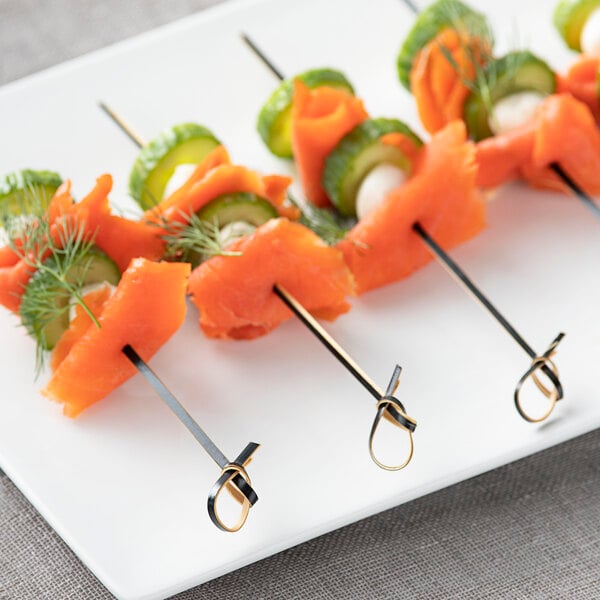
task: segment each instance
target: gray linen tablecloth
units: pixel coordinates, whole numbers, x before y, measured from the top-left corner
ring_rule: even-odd
[[[177,596],[179,600],[253,598],[539,598],[600,599],[600,432],[596,431],[544,452],[326,535]],[[101,0],[0,0],[0,84],[119,40],[214,4],[220,0]],[[0,600],[91,599],[112,597],[51,529],[5,475],[0,472]]]

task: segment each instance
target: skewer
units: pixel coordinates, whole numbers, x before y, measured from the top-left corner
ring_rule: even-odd
[[[221,475],[210,490],[207,505],[208,511],[212,522],[222,531],[233,532],[239,531],[246,521],[251,507],[258,501],[258,496],[251,486],[251,482],[245,468],[250,462],[255,451],[259,448],[259,444],[252,442],[247,444],[243,451],[232,461],[228,459],[164,384],[149,366],[130,345],[125,345],[122,351],[159,396],[194,437],[208,454],[221,469]],[[232,526],[226,525],[220,516],[217,507],[217,500],[225,486],[231,495],[241,506],[241,512],[238,521]]]
[[[416,427],[416,421],[407,414],[403,404],[393,396],[398,387],[401,370],[400,365],[396,366],[385,393],[372,380],[306,309],[290,294],[281,285],[274,285],[274,292],[340,362],[369,392],[377,401],[377,412],[371,430],[369,438],[369,452],[372,459],[379,467],[390,471],[399,470],[404,467],[410,462],[413,452],[413,444],[412,433]],[[410,444],[408,455],[404,463],[394,466],[386,465],[377,458],[373,447],[375,435],[381,420],[384,416],[389,421],[408,431]]]
[[[546,419],[552,412],[557,401],[563,398],[563,389],[556,366],[551,359],[565,333],[560,333],[552,342],[543,354],[538,355],[526,341],[457,264],[433,239],[419,222],[415,222],[412,229],[421,239],[441,265],[465,287],[511,336],[530,358],[532,362],[525,374],[519,379],[514,392],[514,400],[516,408],[520,416],[529,422],[540,422]],[[530,376],[536,386],[549,402],[548,410],[541,416],[530,416],[524,408],[521,399],[521,393],[523,385]],[[280,81],[284,78],[280,70],[273,67],[273,63],[248,35],[241,33],[242,40]],[[548,388],[539,378],[538,371],[542,371],[553,386]],[[405,1],[411,7],[412,2]]]
[[[37,370],[42,366],[42,352],[57,350],[57,341],[67,335],[67,326],[61,332],[64,309],[70,312],[70,298],[74,298],[81,309],[95,326],[101,328],[101,323],[84,300],[84,286],[90,282],[82,276],[92,270],[92,254],[97,227],[90,233],[79,215],[69,214],[61,208],[52,216],[52,204],[43,203],[53,194],[38,193],[33,186],[23,187],[23,199],[17,199],[18,212],[0,214],[0,228],[6,234],[7,242],[5,249],[11,250],[28,272],[48,279],[39,279],[44,283],[30,293],[35,299],[27,301],[28,284],[18,283],[23,289],[19,299],[20,305],[16,309],[3,301],[6,306],[21,316],[22,325],[36,338]],[[235,532],[241,529],[247,519],[250,508],[259,500],[245,468],[260,445],[250,442],[232,462],[228,459],[162,382],[131,344],[126,344],[120,348],[124,356],[146,380],[221,469],[220,476],[209,492],[207,507],[212,522],[223,531]],[[68,416],[75,416],[88,405],[106,395],[108,390],[94,386],[92,376],[91,395],[71,404],[68,397],[56,390],[51,391],[47,394],[69,407]],[[241,506],[241,514],[234,525],[229,525],[220,517],[217,502],[224,487]],[[112,262],[110,249],[103,245],[103,256],[118,269],[117,264]],[[71,200],[69,187],[57,191],[55,198],[60,198],[62,192]],[[117,228],[111,233],[115,238],[122,234],[123,228]],[[117,283],[111,278],[112,268],[106,283]],[[189,269],[177,269],[182,276]],[[30,217],[25,228],[23,216]],[[122,373],[121,381],[131,374]],[[179,297],[181,310],[184,298]],[[47,338],[47,332],[51,332],[53,337]],[[137,268],[133,260],[132,271]],[[24,192],[31,194],[29,200]],[[20,221],[11,221],[14,216]],[[58,322],[58,327],[49,328]]]
[[[414,449],[413,434],[417,425],[416,420],[409,416],[402,402],[393,396],[398,387],[401,370],[400,366],[396,366],[385,392],[381,389],[293,295],[280,285],[275,283],[273,291],[292,312],[317,338],[346,369],[362,384],[377,401],[376,408],[377,412],[372,425],[369,437],[369,452],[372,459],[380,468],[390,471],[399,471],[408,465],[412,458]],[[380,423],[384,417],[390,422],[408,434],[409,444],[408,452],[403,462],[393,465],[387,464],[377,458],[374,448],[374,439]],[[147,142],[124,121],[125,120],[104,102],[99,102],[99,106],[112,120],[139,148],[143,148]]]
[[[586,208],[592,212],[596,218],[600,218],[600,208],[588,194],[580,188],[578,184],[565,172],[557,162],[549,164],[549,169],[553,171],[557,176],[571,191],[582,203]],[[401,0],[409,9],[413,14],[418,16],[421,11],[413,1],[414,0]]]
[[[589,195],[584,192],[562,168],[558,163],[552,163],[549,168],[553,171],[583,204],[585,206],[593,213],[595,217],[600,218],[600,206],[597,205]]]

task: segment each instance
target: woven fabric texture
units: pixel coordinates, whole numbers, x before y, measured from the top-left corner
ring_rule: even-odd
[[[568,599],[595,600],[600,598],[600,434],[599,430],[560,446],[360,522],[287,551],[177,596],[177,600],[272,598],[415,598],[432,599],[453,598]],[[220,0],[102,0],[0,0],[0,84],[199,10]],[[104,600],[112,597],[44,521],[4,474],[0,474],[0,600]]]
[[[0,85],[50,66],[146,31],[218,3],[223,0],[51,0],[0,0]]]

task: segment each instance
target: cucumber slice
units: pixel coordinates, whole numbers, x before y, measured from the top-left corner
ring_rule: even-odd
[[[51,171],[40,171],[26,169],[10,173],[0,180],[0,212],[5,215],[16,216],[32,213],[40,213],[44,211],[58,188],[62,183],[62,179],[58,173]]]
[[[221,248],[229,244],[234,240],[252,233],[254,229],[269,220],[278,217],[277,209],[268,201],[250,192],[235,192],[219,196],[200,209],[190,221],[189,226],[192,230],[190,238],[191,244],[186,244],[182,251],[181,258],[186,262],[190,262],[193,268],[214,254],[205,252],[201,247],[200,236],[196,236],[197,221],[207,221],[216,228],[216,232],[211,231],[211,235],[216,233],[218,237],[217,241]]]
[[[44,350],[52,350],[69,326],[69,310],[70,294],[63,288],[58,285],[56,279],[44,271],[36,271],[27,286],[23,295],[20,308],[21,319],[29,334],[36,339]],[[74,284],[89,285],[94,283],[107,282],[113,285],[117,285],[121,276],[120,272],[115,262],[99,249],[93,247],[81,260],[74,264],[67,274],[67,282]],[[56,269],[56,260],[53,256],[46,260],[46,264],[54,270]]]
[[[167,184],[178,165],[185,164],[199,164],[207,154],[220,144],[219,140],[215,137],[211,131],[200,125],[192,123],[185,123],[166,130],[144,147],[135,162],[129,180],[129,190],[131,195],[144,210],[151,208],[161,201]]]
[[[300,79],[309,89],[326,86],[344,90],[354,95],[353,87],[342,72],[327,68],[310,70],[300,74],[294,78],[284,80],[263,106],[259,114],[257,122],[257,130],[264,143],[274,155],[284,158],[293,158],[291,139],[291,109],[293,97],[293,79]]]
[[[330,200],[343,216],[356,216],[356,198],[360,185],[365,177],[373,168],[382,163],[392,164],[406,171],[410,170],[411,166],[409,159],[396,147],[382,143],[379,138],[390,133],[400,133],[409,137],[418,146],[422,146],[422,141],[407,125],[396,119],[377,118],[367,120],[360,124],[344,137],[327,157],[322,178],[323,185]]]
[[[196,213],[199,218],[213,223],[220,229],[233,222],[244,222],[257,227],[269,220],[278,217],[277,209],[268,201],[250,192],[236,192],[220,196],[210,202]]]
[[[464,119],[471,137],[477,141],[494,135],[489,125],[490,113],[489,108],[501,99],[516,93],[527,91],[533,91],[548,96],[556,91],[556,75],[546,62],[528,51],[515,51],[487,64],[484,71],[484,78],[487,83],[486,93],[489,99],[485,101],[481,90],[471,93],[465,102],[464,109]]]
[[[596,9],[600,8],[600,0],[562,0],[556,7],[553,17],[553,22],[555,27],[569,48],[581,52],[581,34],[588,18]]]
[[[444,28],[450,28],[468,31],[480,38],[486,39],[491,51],[493,44],[491,31],[486,18],[483,14],[475,11],[458,0],[438,0],[421,12],[418,16],[404,41],[397,58],[397,71],[400,81],[405,88],[410,91],[410,74],[415,58],[419,51],[441,32]]]

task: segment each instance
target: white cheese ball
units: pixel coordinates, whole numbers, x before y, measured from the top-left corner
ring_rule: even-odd
[[[580,43],[583,53],[595,56],[600,56],[600,9],[597,9],[592,12],[586,21],[582,30],[580,38]]]
[[[197,165],[191,164],[182,164],[177,166],[173,174],[167,184],[164,191],[162,200],[169,197],[171,195],[178,189],[184,185],[191,176],[195,170]]]
[[[532,91],[525,91],[512,94],[503,98],[496,103],[493,108],[493,113],[489,120],[489,124],[490,128],[494,134],[504,133],[520,126],[532,119],[536,111],[545,98],[545,95]]]
[[[358,219],[362,219],[374,210],[381,204],[388,193],[400,186],[406,181],[407,177],[406,173],[399,167],[389,164],[381,164],[371,170],[363,180],[359,189],[356,200],[356,211]]]

